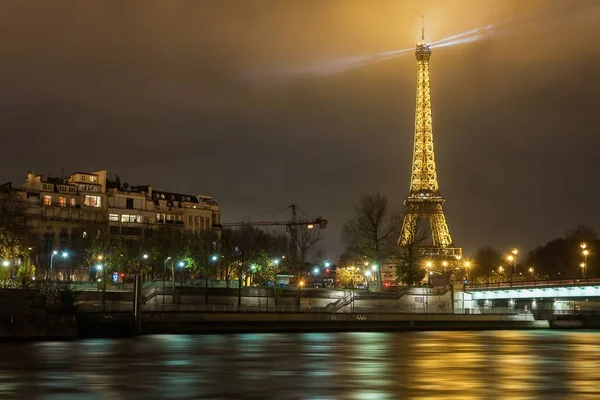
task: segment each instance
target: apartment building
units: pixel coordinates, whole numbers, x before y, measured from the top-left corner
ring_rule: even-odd
[[[220,207],[211,197],[154,190],[151,185],[135,186],[120,182],[118,175],[114,180],[109,179],[105,169],[91,172],[77,172],[65,178],[51,177],[44,178],[29,171],[23,187],[15,190],[26,203],[27,220],[36,244],[34,251],[38,266],[47,272],[53,264],[53,278],[58,279],[88,279],[84,270],[77,274],[77,267],[82,264],[84,255],[68,251],[78,247],[79,241],[108,227],[108,233],[134,237],[149,234],[163,225],[167,225],[196,231],[201,230],[213,230],[220,231]]]

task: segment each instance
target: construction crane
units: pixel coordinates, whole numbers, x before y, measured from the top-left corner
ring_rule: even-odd
[[[293,204],[285,208],[291,208],[292,212],[292,216],[291,220],[283,221],[260,221],[252,222],[246,221],[226,222],[222,223],[222,227],[253,226],[286,226],[290,233],[290,254],[295,261],[298,252],[297,251],[298,226],[305,226],[309,229],[314,229],[316,225],[320,229],[326,229],[328,221],[321,217],[305,220],[298,220],[297,210],[298,212],[299,208]],[[307,214],[300,210],[303,214]]]

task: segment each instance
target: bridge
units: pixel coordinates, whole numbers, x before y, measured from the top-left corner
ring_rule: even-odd
[[[465,300],[515,300],[524,299],[528,300],[543,299],[580,300],[593,297],[600,297],[600,278],[584,278],[580,279],[560,280],[541,281],[543,280],[533,281],[502,282],[485,284],[467,284],[464,286]]]

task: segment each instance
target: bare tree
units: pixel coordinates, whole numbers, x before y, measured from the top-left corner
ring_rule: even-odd
[[[499,267],[503,259],[501,253],[491,246],[486,246],[477,250],[475,258],[475,264],[471,273],[475,280],[476,281],[484,283],[489,283],[499,279],[505,278]]]
[[[425,218],[419,218],[414,225],[410,226],[406,233],[404,231],[404,238],[405,242],[398,253],[398,275],[400,280],[407,285],[412,285],[422,281],[426,273],[426,269],[423,268],[424,256],[420,248],[431,236],[427,224],[430,222]],[[400,227],[404,218],[397,217],[397,226]]]
[[[378,265],[378,285],[381,289],[382,278],[381,271],[381,263],[388,260],[397,250],[397,239],[399,234],[398,213],[389,209],[387,198],[378,192],[374,195],[363,195],[359,204],[356,208],[354,218],[345,223],[342,232],[342,239],[348,252],[353,255],[368,259]]]
[[[310,229],[305,226],[301,226],[298,230],[297,244],[298,248],[298,257],[293,264],[291,272],[299,279],[307,270],[307,266],[311,263],[316,263],[323,256],[324,250],[322,245],[323,235],[321,230],[317,229]]]

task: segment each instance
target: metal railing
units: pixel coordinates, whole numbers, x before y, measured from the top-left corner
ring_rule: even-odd
[[[565,286],[577,286],[600,285],[600,278],[578,278],[580,279],[557,280],[535,280],[525,281],[505,282],[501,282],[477,284],[466,284],[464,287],[464,291],[475,290],[500,289],[507,288],[525,288]]]
[[[352,312],[345,310],[336,311],[322,307],[309,307],[278,305],[269,306],[263,305],[256,306],[246,305],[214,305],[192,304],[144,304],[141,312],[198,313],[228,313],[232,312],[241,313],[316,313],[339,314],[451,314],[474,315],[530,315],[530,312],[507,307],[503,308],[498,307],[487,309],[475,308],[453,309],[433,307],[410,308],[390,307],[354,307]],[[81,304],[78,308],[83,312],[131,313],[133,309],[132,304]]]

